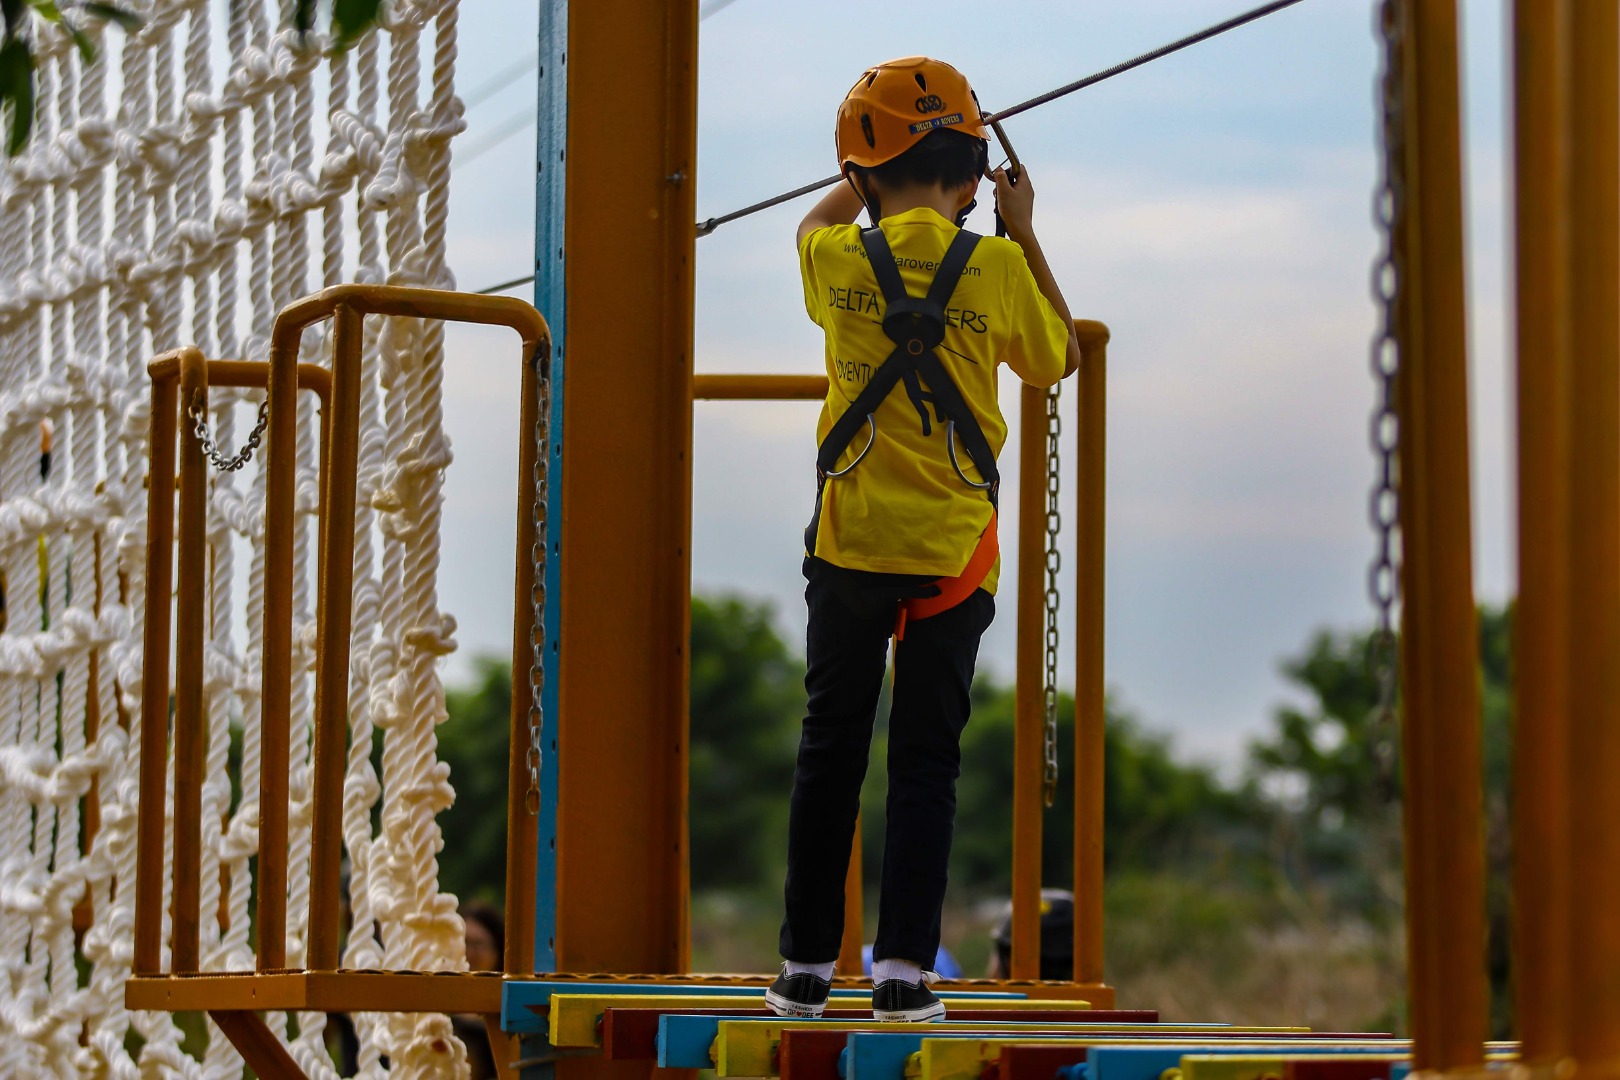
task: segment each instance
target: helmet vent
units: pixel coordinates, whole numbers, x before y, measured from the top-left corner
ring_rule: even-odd
[[[875,136],[870,114],[866,113],[862,113],[861,118],[861,128],[866,141],[871,148],[875,148]]]
[[[920,89],[926,92],[927,88],[926,80],[924,76],[921,72],[916,72],[914,77]]]
[[[870,89],[875,81],[878,74],[878,71],[874,69],[868,75],[866,81],[866,88]]]

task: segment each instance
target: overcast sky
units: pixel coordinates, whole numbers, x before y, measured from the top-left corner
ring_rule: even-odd
[[[1375,316],[1366,285],[1377,239],[1368,212],[1375,177],[1374,84],[1378,55],[1369,0],[1311,1],[1011,121],[1007,129],[1037,186],[1036,228],[1075,314],[1110,324],[1107,682],[1119,699],[1193,755],[1231,763],[1289,692],[1277,669],[1317,629],[1367,626],[1366,566],[1374,545],[1365,510],[1374,467],[1366,434],[1375,391],[1366,360]],[[715,215],[834,171],[833,116],[840,97],[864,67],[891,56],[926,52],[958,65],[993,111],[1233,15],[1250,0],[1080,0],[1000,3],[735,0],[701,23],[698,216]],[[785,636],[802,646],[801,532],[812,498],[814,404],[706,403],[696,410],[694,589],[738,591],[773,601]],[[1470,0],[1465,7],[1475,468],[1476,576],[1482,598],[1501,601],[1511,574],[1506,426],[1503,69],[1500,5]],[[453,175],[450,259],[462,287],[481,288],[528,272],[533,218],[533,70],[489,96],[476,93],[535,53],[532,0],[478,0],[461,11],[461,86],[474,101],[457,155],[488,147]],[[450,473],[441,602],[459,620],[462,649],[446,673],[461,679],[471,655],[508,649],[517,385],[509,367],[475,363],[479,349],[508,346],[503,337],[454,334],[446,409],[457,460]],[[819,332],[805,318],[792,241],[802,202],[729,225],[697,244],[696,358],[701,372],[820,370]],[[1001,611],[984,644],[980,667],[1011,677],[1014,633],[1009,556]],[[1064,560],[1064,685],[1072,683],[1073,554]],[[1065,396],[1064,508],[1072,519],[1073,391]],[[1017,489],[1015,394],[1002,384],[1015,430],[1002,466],[1008,489]]]

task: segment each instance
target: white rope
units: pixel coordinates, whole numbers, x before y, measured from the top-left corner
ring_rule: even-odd
[[[0,1076],[240,1077],[242,1059],[210,1022],[201,1059],[190,1057],[169,1014],[125,1011],[122,990],[131,961],[146,517],[147,360],[185,343],[222,358],[264,358],[275,312],[320,284],[359,281],[452,287],[445,261],[450,140],[464,128],[454,88],[457,0],[398,0],[381,29],[343,57],[303,51],[289,30],[287,0],[133,0],[145,26],[126,39],[91,29],[101,58],[88,65],[59,31],[35,28],[40,90],[32,145],[0,170],[0,564],[6,619],[0,634]],[[353,923],[342,957],[346,966],[440,970],[466,967],[454,898],[437,889],[438,813],[454,798],[433,732],[446,713],[435,661],[454,646],[454,621],[436,606],[442,473],[450,458],[439,402],[444,337],[439,327],[373,319],[366,323],[367,376],[362,393],[348,755],[342,813]],[[207,971],[251,968],[251,866],[259,831],[264,473],[210,478],[204,698],[208,721],[202,798],[201,961]],[[296,509],[287,958],[299,964],[307,944],[313,649],[313,526],[318,505],[315,410],[304,406],[297,440]],[[466,1055],[443,1016],[359,1016],[359,1076],[466,1076]],[[309,1076],[333,1077],[319,1013],[269,1020]],[[262,401],[262,391],[212,390],[209,421],[224,443],[235,443],[237,408]],[[325,335],[309,333],[300,359],[326,363]],[[211,15],[222,19],[229,60],[212,55]],[[41,476],[41,426],[53,433],[50,473]],[[164,929],[167,964],[170,839],[165,842]],[[380,731],[383,775],[371,764]]]

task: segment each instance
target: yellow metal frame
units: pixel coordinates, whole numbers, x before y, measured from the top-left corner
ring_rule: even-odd
[[[1043,694],[1046,494],[1048,479],[1045,390],[1025,386],[1021,396],[1020,486],[1018,495],[1019,557],[1015,615],[1017,630],[1013,859],[1012,979],[993,985],[1041,986],[1041,997],[1059,986],[1084,994],[1094,1008],[1113,1008],[1114,990],[1103,982],[1102,840],[1105,697],[1103,662],[1106,447],[1106,359],[1109,330],[1101,321],[1075,320],[1082,356],[1079,385],[1078,598],[1075,606],[1076,708],[1074,832],[1075,854],[1074,981],[1065,983],[1039,983],[1039,912],[1042,881]],[[705,375],[694,378],[693,399],[728,400],[823,400],[829,386],[826,376]],[[862,878],[858,830],[846,884],[846,931],[839,963],[841,975],[860,972]]]
[[[1582,825],[1579,845],[1566,838],[1567,875],[1563,927],[1568,936],[1567,1049],[1583,1076],[1620,1077],[1620,799],[1620,503],[1620,216],[1620,10],[1606,0],[1569,0],[1564,135],[1569,154],[1565,193],[1567,221],[1580,231],[1563,250],[1567,263],[1569,477],[1568,574],[1572,584],[1567,635],[1569,664],[1566,782],[1531,798],[1567,798],[1565,835]]]
[[[544,321],[516,300],[346,285],[295,303],[277,320],[270,365],[211,361],[185,349],[154,361],[146,670],[167,672],[178,480],[180,636],[175,682],[175,944],[170,972],[161,971],[163,792],[169,686],[160,675],[144,685],[134,969],[125,997],[131,1008],[208,1009],[259,1072],[297,1075],[255,1009],[495,1011],[502,981],[492,976],[337,971],[337,873],[352,542],[360,320],[364,313],[510,324],[524,336],[524,434],[534,430],[534,356],[553,352]],[[570,387],[562,409],[570,433],[563,475],[563,626],[556,967],[661,973],[614,979],[759,987],[764,979],[686,976],[685,754],[692,401],[821,398],[822,376],[693,376],[691,351],[696,2],[602,0],[568,22],[566,174],[580,178],[566,207]],[[1594,0],[1519,0],[1514,4],[1518,191],[1520,554],[1518,801],[1517,966],[1528,1063],[1542,1072],[1571,1057],[1581,1071],[1620,1076],[1620,909],[1613,902],[1620,856],[1620,667],[1620,292],[1620,62],[1615,5]],[[1395,168],[1407,200],[1396,244],[1403,269],[1399,310],[1408,928],[1415,1063],[1419,1069],[1471,1073],[1485,1063],[1480,757],[1471,556],[1458,46],[1455,0],[1400,0],[1405,141]],[[256,973],[196,973],[202,699],[200,695],[203,471],[195,436],[176,423],[180,397],[200,401],[209,384],[270,386],[270,444],[292,443],[300,386],[327,402],[322,452],[314,836],[308,970],[286,970],[286,784],[291,651],[292,461],[270,457],[258,962]],[[1107,328],[1081,322],[1077,622],[1075,983],[966,982],[1111,1005],[1102,977],[1103,598]],[[1030,898],[1039,887],[1038,653],[1024,644],[1019,655],[1014,974],[1035,971],[1038,928]],[[508,977],[532,969],[536,827],[521,806],[523,773],[513,758],[508,861]],[[1021,631],[1035,586],[1038,394],[1025,394]],[[533,491],[520,490],[515,643],[530,641],[528,544]],[[332,376],[296,363],[300,329],[332,317],[337,353]],[[528,680],[514,678],[514,733],[526,724]],[[631,667],[606,681],[595,667],[606,653]],[[1589,827],[1579,853],[1569,838],[1576,821]],[[535,463],[526,437],[519,476]],[[624,318],[627,295],[646,318]]]
[[[152,386],[148,499],[147,589],[137,831],[137,862],[132,971],[136,977],[159,974],[161,957],[166,763],[169,739],[171,628],[177,629],[173,729],[175,777],[171,971],[183,975],[199,971],[200,807],[206,727],[202,691],[207,587],[206,496],[209,468],[192,424],[178,424],[178,415],[192,408],[206,409],[209,384],[232,387],[265,387],[270,367],[265,363],[205,360],[199,350],[189,347],[159,356],[148,365]],[[298,365],[296,383],[327,401],[332,387],[329,373],[313,365]],[[180,433],[178,576],[175,572],[176,428]],[[320,464],[324,478],[327,438],[324,408]],[[171,623],[171,596],[177,596],[176,617]]]
[[[1403,272],[1399,319],[1401,370],[1398,390],[1403,613],[1402,646],[1408,945],[1415,1069],[1481,1068],[1488,1010],[1485,965],[1483,805],[1477,630],[1472,578],[1466,315],[1457,18],[1454,0],[1419,0],[1400,5],[1404,76],[1404,137],[1399,162],[1407,209],[1395,239]]]
[[[532,604],[536,442],[541,386],[550,352],[549,331],[534,307],[516,299],[387,286],[338,286],[293,303],[275,321],[269,362],[209,361],[192,347],[153,360],[148,533],[147,678],[143,684],[134,959],[124,998],[131,1009],[207,1010],[260,1075],[302,1075],[257,1014],[257,1010],[446,1011],[481,1013],[498,1028],[500,974],[339,971],[341,807],[346,741],[363,322],[367,314],[508,326],[520,335],[523,370],[515,586],[513,679],[512,746],[524,747],[528,737],[530,649],[535,626]],[[191,425],[177,424],[177,412],[206,405],[208,385],[268,387],[265,626],[256,972],[199,972],[200,798],[206,728],[202,664],[207,583],[206,500],[209,468]],[[295,460],[273,449],[296,445],[298,390],[315,391],[322,402],[311,873],[306,968],[289,970],[285,956],[289,716],[291,677]],[[504,959],[507,974],[532,973],[535,829],[524,803],[528,778],[515,751],[508,799],[507,908],[513,924]],[[169,665],[171,630],[176,638],[173,741],[175,781],[171,963],[161,971],[165,768],[169,742]],[[302,330],[329,318],[333,323],[333,371],[297,362]],[[177,582],[175,616],[170,620],[171,586]],[[178,530],[173,502],[178,478]]]
[[[1513,12],[1517,298],[1518,518],[1519,581],[1516,613],[1514,791],[1550,793],[1566,789],[1569,750],[1570,518],[1570,359],[1567,305],[1570,229],[1564,194],[1569,156],[1565,75],[1568,65],[1568,0],[1515,0]],[[1568,799],[1538,795],[1514,800],[1515,983],[1524,1061],[1530,1066],[1551,1067],[1568,1053],[1570,947],[1562,907],[1569,901],[1570,821]]]

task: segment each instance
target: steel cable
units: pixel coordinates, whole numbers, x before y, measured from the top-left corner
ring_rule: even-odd
[[[1304,0],[1273,0],[1249,11],[1065,85],[1042,94],[985,117],[987,122],[1002,121],[1094,85],[1302,2]],[[696,223],[697,237],[707,236],[720,226],[790,201],[838,183],[843,176],[833,175],[728,213]],[[532,275],[479,291],[483,293],[493,293],[532,281]]]

